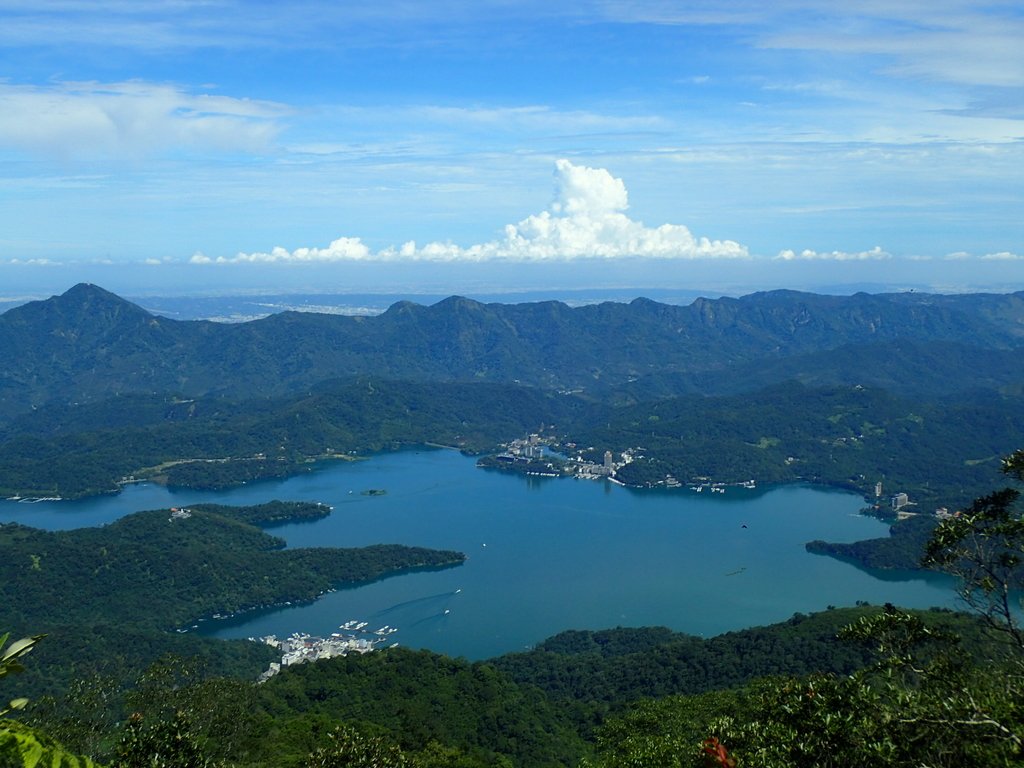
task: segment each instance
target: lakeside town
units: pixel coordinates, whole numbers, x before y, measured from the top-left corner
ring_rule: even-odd
[[[636,460],[644,458],[639,449],[629,448],[617,455],[606,449],[600,463],[586,459],[583,450],[568,456],[555,453],[546,438],[534,433],[502,445],[503,452],[480,460],[478,466],[510,470],[530,476],[555,477],[567,476],[585,480],[598,480],[605,479],[620,485],[626,485],[615,476],[619,470]],[[666,488],[681,488],[685,486],[697,492],[724,493],[727,487],[756,488],[755,480],[731,482],[717,482],[707,478],[699,478],[684,483],[671,475],[667,475],[656,484]],[[576,443],[567,443],[565,447],[571,450],[578,450]]]
[[[553,450],[550,440],[536,432],[502,445],[502,452],[479,460],[478,467],[500,469],[530,476],[549,477],[571,477],[588,480],[606,480],[621,485],[626,485],[616,477],[616,472],[635,460],[644,458],[639,448],[628,448],[616,457],[611,451],[606,450],[600,463],[584,458],[584,450],[571,455],[565,455]],[[707,477],[697,477],[685,482],[669,474],[651,485],[669,489],[686,488],[699,493],[707,491],[714,494],[724,494],[729,487],[753,490],[757,487],[755,479],[729,482],[715,481]],[[898,491],[888,496],[888,504],[883,503],[883,488],[880,480],[875,486],[874,493],[875,500],[870,509],[876,514],[894,517],[899,520],[927,513],[916,509],[917,505],[906,492]],[[958,514],[941,505],[934,510],[933,516],[940,520],[950,519]],[[566,443],[566,448],[577,452],[578,447],[575,443]],[[588,448],[585,452],[592,452],[594,448]]]
[[[274,635],[248,639],[254,642],[261,642],[281,651],[281,660],[270,664],[267,670],[259,675],[256,682],[264,682],[280,672],[284,667],[343,656],[353,653],[364,654],[377,650],[382,647],[396,647],[398,642],[388,643],[389,639],[398,629],[387,625],[371,631],[367,630],[368,623],[355,620],[351,620],[338,627],[348,634],[336,632],[325,638],[302,633],[294,633],[285,639],[279,639]]]

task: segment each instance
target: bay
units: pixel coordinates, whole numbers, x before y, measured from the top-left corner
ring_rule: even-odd
[[[453,569],[408,573],[325,595],[313,603],[266,610],[201,624],[204,635],[242,637],[299,632],[325,636],[350,619],[399,628],[391,638],[405,645],[476,659],[527,648],[562,630],[657,625],[702,636],[785,620],[797,612],[823,611],[827,606],[890,602],[907,607],[956,606],[951,580],[931,575],[877,576],[831,558],[806,553],[803,544],[812,539],[847,541],[885,535],[886,524],[858,513],[864,501],[855,495],[812,486],[786,486],[754,490],[730,489],[724,494],[628,489],[608,482],[523,477],[476,469],[475,460],[448,449],[389,453],[358,462],[333,462],[293,478],[255,483],[222,492],[174,491],[151,484],[128,485],[122,494],[71,502],[0,502],[0,522],[16,521],[51,530],[105,524],[133,511],[201,503],[250,504],[276,499],[321,501],[335,508],[325,520],[272,528],[291,547],[364,545],[384,542],[460,550],[470,559]],[[383,495],[363,494],[370,489],[385,490]]]

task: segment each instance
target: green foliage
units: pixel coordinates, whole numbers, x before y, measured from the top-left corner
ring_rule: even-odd
[[[704,748],[709,737],[725,748],[721,759],[735,759],[738,765],[765,768],[871,767],[921,765],[963,768],[1018,765],[1023,755],[1020,735],[1024,726],[1024,693],[1020,666],[999,661],[977,663],[958,651],[955,637],[932,629],[919,617],[889,607],[874,615],[861,617],[841,633],[845,640],[870,645],[877,663],[849,675],[815,674],[806,676],[765,678],[728,693],[669,698],[636,704],[628,713],[607,723],[599,732],[596,768],[698,766],[709,757]]]
[[[70,753],[47,735],[17,722],[6,720],[0,722],[0,764],[5,768],[103,768],[90,758]]]
[[[400,748],[380,737],[364,736],[352,727],[341,725],[328,734],[329,743],[315,750],[309,757],[306,763],[307,768],[404,768],[409,764]]]
[[[46,734],[9,719],[1,719],[0,724],[0,766],[15,768],[85,768],[100,768],[89,759],[72,754]],[[24,671],[18,659],[25,657],[45,635],[38,635],[16,641],[4,649],[9,632],[0,637],[0,678],[12,673]],[[23,709],[29,701],[24,698],[12,700],[7,708],[0,710],[0,718],[14,710]]]
[[[134,713],[130,716],[117,750],[116,761],[117,768],[211,768],[216,764],[204,754],[195,738],[192,719],[184,712],[177,712],[170,721],[161,720],[154,723],[147,723],[142,715]]]
[[[1018,450],[1003,459],[1002,466],[1002,471],[1006,474],[1016,479],[1017,481],[1024,482],[1024,450]]]
[[[756,678],[768,675],[799,675],[825,670],[846,674],[869,663],[870,655],[862,649],[834,642],[839,628],[874,609],[853,608],[823,612],[809,616],[797,615],[783,623],[731,632],[708,639],[652,628],[565,632],[538,645],[534,650],[502,656],[492,662],[519,683],[535,685],[563,706],[578,708],[584,703],[597,712],[612,710],[641,698],[695,693],[743,685]],[[929,621],[939,621],[949,618],[943,614],[929,614]],[[588,710],[580,715],[593,717]]]
[[[262,504],[242,506],[232,506],[208,503],[190,506],[190,509],[214,514],[255,526],[264,527],[301,522],[312,522],[325,517],[331,513],[331,507],[323,503],[311,502],[296,502],[273,500]]]
[[[504,757],[521,766],[566,765],[577,762],[585,747],[573,730],[566,714],[533,687],[518,685],[489,663],[469,663],[428,652],[394,648],[361,656],[355,655],[289,668],[259,687],[259,697],[265,711],[278,722],[295,715],[316,716],[379,729],[388,734],[407,755],[432,752],[434,743],[458,750],[468,763],[497,763]],[[289,739],[269,738],[264,760],[272,764],[284,764],[286,756],[274,749],[283,749],[294,754],[295,744],[288,746]]]
[[[1020,595],[1024,585],[1024,518],[1019,504],[1020,492],[1013,488],[1005,488],[978,499],[967,509],[937,527],[926,547],[925,565],[953,574],[960,579],[960,594],[968,605],[985,619],[992,628],[1002,633],[1020,652],[1024,653],[1024,633],[1019,620]],[[1021,481],[1024,472],[1024,452],[1017,451],[1003,461],[1003,472]]]
[[[673,696],[639,701],[623,715],[609,720],[597,732],[597,755],[583,764],[585,768],[617,768],[626,766],[672,768],[695,765],[697,747],[706,737],[713,722],[723,716],[741,717],[752,714],[748,704],[746,693],[733,690],[707,692],[689,696]]]
[[[168,656],[151,665],[129,683],[96,676],[78,681],[60,698],[46,697],[30,710],[32,724],[78,752],[92,755],[119,768],[163,766],[185,768],[246,761],[258,736],[261,723],[255,712],[255,686],[250,682],[208,676],[196,659],[185,660]]]
[[[323,548],[283,550],[284,542],[232,517],[198,509],[187,519],[170,519],[166,509],[135,513],[104,527],[46,532],[13,524],[0,527],[0,580],[15,587],[2,609],[9,623],[11,615],[21,623],[92,623],[99,619],[164,629],[181,626],[213,613],[227,614],[263,605],[312,599],[335,585],[369,580],[402,568],[453,565],[465,559],[460,553],[394,545],[378,545],[355,549]],[[40,558],[40,569],[30,567],[32,554]]]
[[[18,660],[31,651],[34,647],[45,635],[38,635],[17,640],[5,649],[9,633],[0,635],[0,678],[12,673],[23,672],[24,668]],[[21,709],[28,703],[28,699],[20,697],[10,701],[6,708],[0,708],[0,717],[14,710]]]
[[[489,448],[508,437],[536,429],[542,423],[564,422],[583,406],[578,400],[513,385],[401,382],[365,378],[324,383],[311,392],[289,398],[235,402],[212,400],[190,400],[187,419],[179,416],[180,398],[169,396],[119,398],[60,410],[49,428],[46,417],[14,426],[0,446],[0,492],[8,494],[75,497],[118,489],[121,477],[152,478],[183,487],[224,488],[257,479],[280,477],[311,469],[313,460],[429,443],[455,446],[472,452]],[[124,411],[135,408],[138,421],[125,420]],[[171,415],[157,419],[161,406]],[[110,426],[102,417],[110,413]]]

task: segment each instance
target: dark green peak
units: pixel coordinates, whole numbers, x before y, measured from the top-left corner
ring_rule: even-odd
[[[111,292],[91,283],[79,283],[60,295],[49,300],[56,303],[65,308],[102,309],[134,310],[142,314],[149,314],[135,304]]]
[[[390,315],[407,314],[423,307],[419,304],[415,302],[407,300],[402,300],[392,304],[384,313],[384,315]]]
[[[485,306],[479,302],[462,296],[451,296],[433,305],[433,308],[448,311],[478,311]]]
[[[58,328],[103,319],[107,320],[132,318],[137,320],[152,318],[146,311],[134,304],[112,293],[92,284],[82,283],[71,288],[63,294],[38,301],[34,301],[11,310],[3,316],[13,323],[32,325],[45,332]]]
[[[94,284],[83,282],[75,285],[68,289],[61,297],[67,299],[73,299],[83,297],[106,297],[117,300],[122,300],[117,295]]]
[[[641,313],[652,314],[658,313],[665,309],[666,305],[642,296],[634,299],[628,304],[631,309]]]

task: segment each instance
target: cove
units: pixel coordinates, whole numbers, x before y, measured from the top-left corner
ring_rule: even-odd
[[[688,490],[632,490],[605,481],[529,478],[476,469],[475,460],[450,450],[409,450],[356,462],[330,463],[294,478],[256,483],[221,492],[173,491],[154,485],[128,486],[122,494],[72,502],[0,503],[0,522],[15,521],[51,530],[102,524],[134,511],[199,503],[250,504],[276,499],[322,501],[335,508],[324,520],[269,529],[292,547],[365,545],[384,542],[463,550],[470,558],[464,565],[448,570],[412,572],[328,594],[311,604],[289,606],[201,623],[201,632],[222,638],[303,632],[327,636],[350,618],[398,628],[394,641],[475,660],[527,648],[562,630],[655,625],[704,636],[788,619],[793,613],[823,610],[829,605],[891,602],[905,607],[957,606],[951,580],[928,575],[900,580],[878,578],[843,562],[804,551],[808,540],[852,541],[886,534],[886,524],[857,514],[864,502],[856,495],[815,487],[794,485],[754,490],[730,489],[724,494],[698,494]],[[364,495],[367,489],[384,489],[384,495]]]

